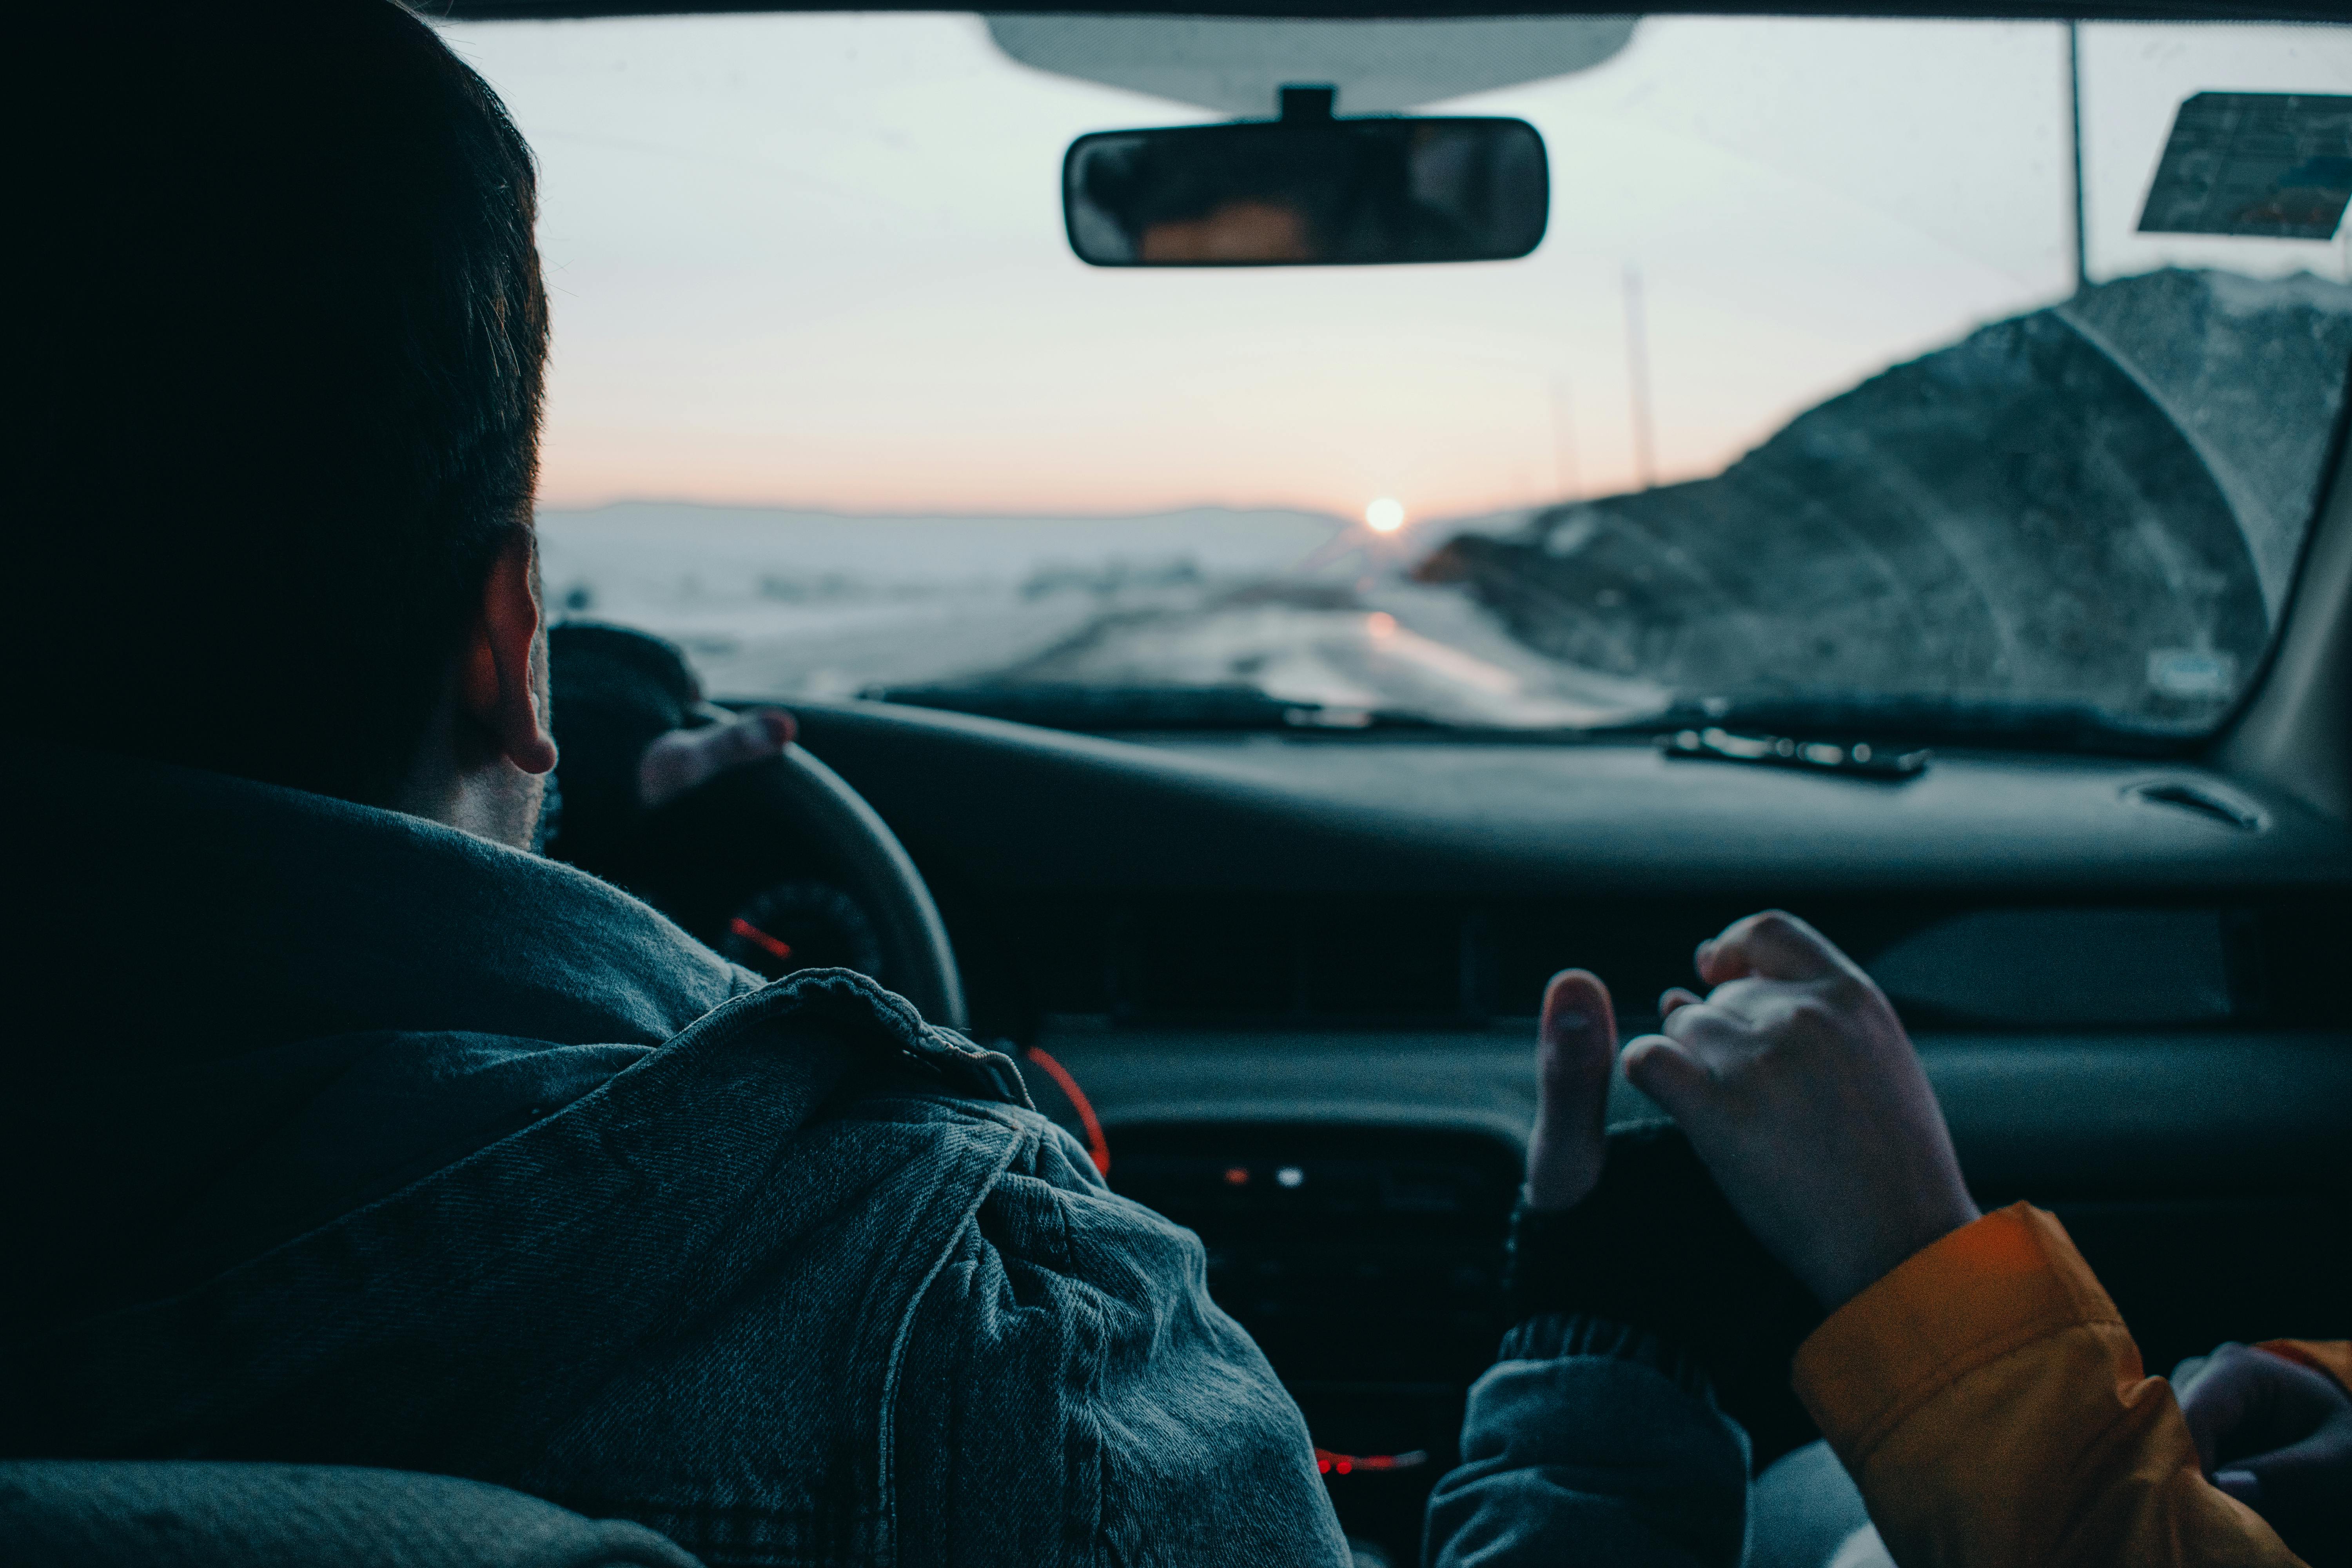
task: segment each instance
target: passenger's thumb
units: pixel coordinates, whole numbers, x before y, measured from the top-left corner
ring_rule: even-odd
[[[1706,1068],[1679,1044],[1661,1034],[1639,1037],[1625,1048],[1622,1060],[1627,1079],[1680,1123],[1691,1113],[1702,1113],[1715,1080]]]

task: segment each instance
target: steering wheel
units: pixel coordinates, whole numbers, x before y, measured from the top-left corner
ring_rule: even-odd
[[[873,917],[884,975],[929,1022],[961,1031],[969,1023],[960,972],[948,934],[929,890],[902,845],[873,808],[841,777],[795,742],[772,759],[738,770],[743,788],[831,852],[850,891]],[[734,714],[705,703],[696,711],[706,722],[727,722]]]
[[[961,1030],[970,1026],[958,964],[936,905],[908,855],[877,813],[839,776],[796,744],[763,760],[728,767],[651,808],[642,805],[640,769],[647,744],[667,731],[730,722],[738,716],[706,700],[682,648],[665,639],[616,624],[570,621],[550,628],[549,647],[552,716],[563,749],[549,852],[645,898],[698,937],[765,973],[777,974],[814,964],[837,964],[870,974],[910,1000],[929,1022]]]

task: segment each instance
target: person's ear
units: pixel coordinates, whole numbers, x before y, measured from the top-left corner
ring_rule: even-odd
[[[498,553],[488,575],[462,668],[458,694],[462,708],[500,755],[523,773],[541,775],[556,766],[557,749],[547,723],[546,647],[537,570],[535,539],[526,529]]]

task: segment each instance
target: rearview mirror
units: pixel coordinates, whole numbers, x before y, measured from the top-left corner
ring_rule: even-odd
[[[1334,118],[1296,112],[1290,89],[1282,121],[1105,132],[1082,137],[1067,151],[1064,171],[1066,224],[1072,249],[1084,262],[1101,267],[1197,267],[1426,263],[1512,259],[1530,253],[1545,234],[1549,196],[1542,138],[1524,121],[1496,118]]]

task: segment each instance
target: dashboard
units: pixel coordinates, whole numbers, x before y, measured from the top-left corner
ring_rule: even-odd
[[[803,742],[867,800],[905,845],[939,903],[961,963],[975,1034],[1025,1051],[1037,1102],[1107,1152],[1110,1184],[1200,1233],[1217,1300],[1252,1332],[1303,1406],[1345,1527],[1399,1563],[1414,1559],[1426,1489],[1451,1462],[1463,1399],[1503,1331],[1498,1263],[1535,1103],[1532,1013],[1545,976],[1575,963],[1611,983],[1628,1035],[1652,1026],[1657,993],[1689,980],[1692,946],[1740,914],[1775,904],[1808,918],[1874,971],[1913,1030],[1980,1203],[2029,1199],[2058,1212],[2118,1301],[2155,1369],[2228,1338],[2340,1334],[2352,1264],[2352,1022],[2336,987],[2352,896],[2352,835],[2296,802],[2175,761],[1950,752],[1914,780],[1891,782],[1675,760],[1643,743],[1466,743],[1436,736],[1086,736],[881,703],[801,706]],[[830,885],[824,847],[729,814],[724,780],[647,841],[674,914],[715,939],[765,887]],[[1612,1123],[1658,1114],[1620,1080]],[[1760,1461],[1810,1434],[1757,1434]],[[803,889],[777,918],[807,918],[824,900]]]

